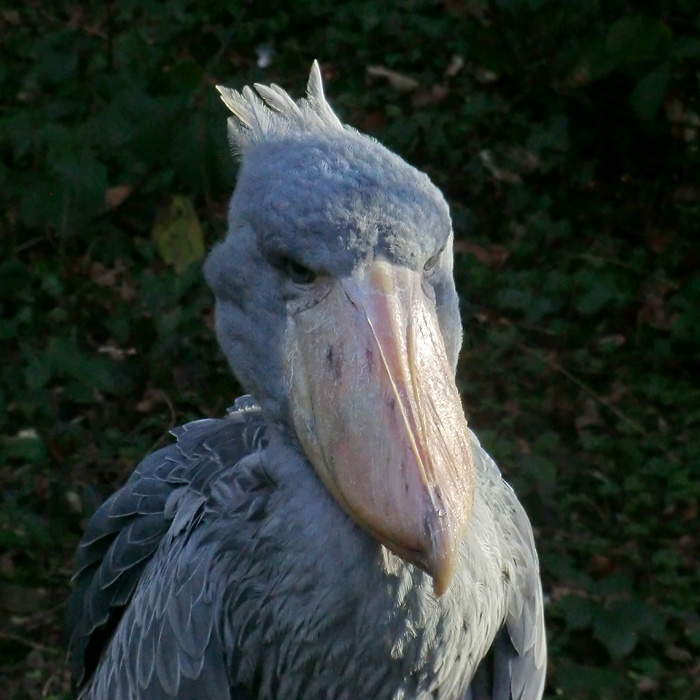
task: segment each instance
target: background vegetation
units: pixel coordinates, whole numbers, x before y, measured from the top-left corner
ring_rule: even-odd
[[[344,120],[373,135],[430,174],[452,203],[466,338],[458,379],[472,424],[526,504],[537,532],[545,587],[551,657],[547,698],[700,698],[700,382],[700,205],[699,130],[700,15],[696,0],[571,0],[357,0],[353,2],[205,0],[82,2],[27,0],[0,11],[0,304],[0,428],[0,694],[13,700],[68,697],[60,629],[74,549],[91,510],[126,478],[140,456],[168,441],[167,429],[195,417],[220,415],[238,391],[212,338],[211,299],[199,272],[202,252],[224,233],[227,201],[236,175],[225,138],[226,111],[212,86],[276,82],[301,95],[312,59],[321,60],[329,97]]]

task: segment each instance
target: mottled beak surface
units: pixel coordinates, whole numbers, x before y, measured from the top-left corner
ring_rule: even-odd
[[[417,272],[379,260],[356,271],[353,275],[334,282],[326,296],[313,306],[292,312],[287,328],[285,354],[289,401],[296,433],[313,467],[338,502],[359,525],[395,553],[433,576],[435,595],[441,595],[449,585],[456,563],[459,544],[472,507],[474,474],[467,425],[438,323],[432,290]]]

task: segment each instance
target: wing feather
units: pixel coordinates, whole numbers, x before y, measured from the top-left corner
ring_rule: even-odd
[[[214,625],[219,596],[211,574],[216,567],[214,541],[205,542],[206,530],[203,524],[211,487],[219,477],[265,443],[259,410],[244,398],[225,419],[196,421],[174,430],[177,442],[150,455],[138,466],[124,487],[105,502],[92,518],[76,555],[75,586],[67,611],[71,668],[76,689],[82,688],[80,698],[144,696],[155,699],[173,696],[217,700],[229,691],[223,656]]]
[[[547,658],[543,600],[538,561],[532,529],[524,509],[511,488],[502,478],[496,465],[486,453],[480,450],[485,469],[482,473],[489,476],[488,488],[497,496],[490,501],[504,537],[503,544],[511,553],[513,559],[512,584],[505,621],[497,635],[489,652],[480,664],[464,700],[540,700],[544,688]]]

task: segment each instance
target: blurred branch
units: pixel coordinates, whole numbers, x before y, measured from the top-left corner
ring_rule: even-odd
[[[606,408],[641,435],[647,436],[647,432],[643,426],[633,419],[628,416],[583,381],[573,374],[550,356],[546,355],[540,351],[528,347],[521,344],[519,347],[528,354],[535,357],[555,371],[561,374],[587,394],[595,401]]]
[[[63,655],[62,651],[58,649],[44,645],[16,634],[0,631],[0,640],[5,640],[10,642],[14,642],[51,655]]]

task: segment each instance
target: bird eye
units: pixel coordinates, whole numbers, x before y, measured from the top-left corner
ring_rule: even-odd
[[[316,280],[317,276],[316,272],[302,264],[291,258],[285,257],[281,262],[281,269],[294,284],[307,285],[312,283]]]
[[[442,250],[436,254],[429,258],[426,262],[423,269],[427,272],[432,272],[435,268],[439,260]]]

